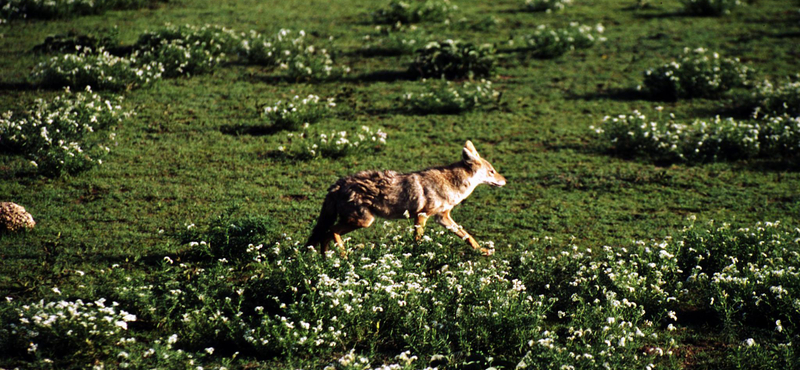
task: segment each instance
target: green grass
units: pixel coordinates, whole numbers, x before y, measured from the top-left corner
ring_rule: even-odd
[[[123,108],[138,114],[115,129],[118,143],[102,165],[82,173],[55,178],[37,177],[20,157],[0,152],[0,200],[21,203],[38,221],[33,232],[0,235],[0,296],[26,303],[68,297],[92,300],[115,294],[112,287],[124,283],[126,274],[138,282],[184,275],[161,266],[164,256],[214,269],[220,266],[189,253],[178,237],[191,222],[203,228],[232,208],[240,215],[264,216],[274,221],[273,232],[304,241],[312,227],[328,186],[339,177],[364,169],[416,170],[457,160],[466,139],[509,180],[504,188],[480,187],[453,212],[453,218],[481,241],[495,241],[497,255],[487,259],[470,255],[461,245],[422,249],[454,254],[441,260],[452,265],[469,260],[486,267],[491,261],[518,258],[523,251],[557,253],[569,243],[599,251],[604,244],[618,249],[634,240],[660,239],[677,233],[694,214],[699,224],[711,219],[739,226],[778,220],[792,227],[798,227],[800,174],[792,163],[761,159],[697,164],[658,164],[643,158],[620,158],[605,152],[588,126],[599,125],[605,115],[627,114],[636,109],[653,116],[657,105],[684,121],[736,113],[741,90],[714,100],[650,101],[636,89],[645,70],[681,56],[684,47],[706,47],[751,65],[759,78],[779,81],[797,72],[799,25],[796,4],[778,0],[764,0],[738,7],[724,17],[684,16],[680,1],[651,2],[655,6],[637,10],[635,0],[579,1],[554,14],[525,12],[523,1],[456,1],[459,11],[449,25],[436,22],[417,25],[437,37],[496,44],[498,60],[492,87],[503,93],[497,108],[454,115],[413,115],[403,109],[403,93],[418,90],[419,82],[403,78],[414,56],[365,56],[363,35],[375,34],[370,13],[389,2],[376,0],[263,2],[251,0],[231,1],[183,0],[141,9],[46,21],[13,21],[0,25],[0,111],[21,109],[37,98],[55,97],[60,91],[37,88],[27,79],[34,66],[52,56],[32,51],[50,35],[94,32],[117,25],[120,43],[131,46],[142,32],[159,28],[165,23],[202,25],[209,22],[245,33],[251,29],[270,35],[282,28],[303,29],[323,42],[332,35],[336,61],[353,69],[339,81],[297,84],[282,79],[280,70],[242,63],[234,54],[211,74],[160,80],[152,86],[124,92]],[[270,130],[261,115],[263,105],[310,93],[338,102],[332,116],[312,125],[317,129],[354,131],[365,125],[388,132],[381,151],[333,159],[290,161],[274,154],[288,132]],[[675,356],[659,365],[692,368],[735,368],[743,356],[733,350],[743,339],[724,331],[725,325],[701,320],[682,324]],[[565,26],[570,22],[604,25],[606,41],[552,60],[538,60],[507,40],[532,32],[539,25]],[[357,342],[318,358],[300,353],[242,353],[230,367],[321,368],[355,348],[357,353],[373,354],[375,367],[409,348],[388,340],[373,348],[366,333]],[[453,349],[451,365],[476,353],[518,362],[524,354],[515,349],[470,346]],[[169,336],[177,323],[153,321],[129,329],[144,343]],[[457,26],[461,16],[474,23],[490,14],[503,21],[488,32]],[[351,245],[381,241],[386,231],[376,227],[351,234]],[[31,359],[0,355],[0,367],[46,367]],[[226,289],[239,285],[238,278],[262,269],[238,262]],[[61,368],[80,367],[87,363],[64,354],[58,361]],[[761,342],[779,340],[744,323],[744,328]],[[224,365],[223,359],[197,356],[200,363]],[[545,249],[539,241],[548,236],[559,242]],[[203,354],[203,348],[184,347],[187,352]],[[58,287],[65,295],[57,296],[51,288]],[[561,310],[575,310],[564,301]]]

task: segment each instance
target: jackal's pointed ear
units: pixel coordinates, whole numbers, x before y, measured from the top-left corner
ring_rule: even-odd
[[[480,157],[477,151],[471,141],[466,141],[465,145],[462,152],[462,157],[465,162],[480,162]]]

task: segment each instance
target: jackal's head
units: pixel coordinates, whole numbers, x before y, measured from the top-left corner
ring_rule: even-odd
[[[496,171],[491,164],[480,156],[471,141],[467,141],[463,149],[462,156],[464,163],[468,165],[473,171],[473,180],[493,186],[501,187],[506,184],[506,179]]]

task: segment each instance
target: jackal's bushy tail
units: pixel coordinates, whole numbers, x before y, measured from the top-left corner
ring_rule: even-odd
[[[315,247],[325,242],[331,227],[333,226],[337,219],[336,199],[334,199],[336,195],[334,192],[329,192],[326,196],[321,209],[320,214],[308,240],[305,244],[305,246],[313,246]]]

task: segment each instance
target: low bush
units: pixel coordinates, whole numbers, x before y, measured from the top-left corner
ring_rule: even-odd
[[[741,5],[741,0],[681,0],[684,7],[684,10],[687,14],[705,16],[716,16],[728,14],[737,6]]]
[[[103,29],[86,34],[78,33],[74,31],[70,31],[65,34],[58,34],[49,36],[40,44],[35,46],[33,50],[37,52],[46,53],[77,53],[86,48],[94,50],[104,49],[109,50],[120,45],[119,36],[119,30],[116,26],[108,29]]]
[[[332,131],[328,133],[309,132],[305,130],[300,133],[287,133],[287,142],[277,148],[280,154],[286,158],[302,160],[309,160],[319,158],[336,158],[363,153],[373,152],[386,143],[387,134],[380,129],[376,131],[366,126],[363,126],[353,134],[346,131]]]
[[[398,0],[392,0],[385,8],[375,11],[372,16],[373,22],[379,24],[395,24],[399,23],[404,24],[424,22],[441,22],[447,20],[448,16],[457,10],[456,6],[451,4],[448,0],[435,0],[413,1],[409,2]]]
[[[369,55],[386,55],[388,56],[413,54],[416,50],[427,44],[433,38],[430,34],[423,32],[414,26],[408,27],[390,27],[376,26],[376,33],[364,36],[365,45],[362,48],[362,53]]]
[[[431,42],[416,52],[416,56],[409,68],[409,73],[425,78],[444,78],[448,79],[489,77],[494,70],[495,60],[495,48],[489,44],[477,46],[471,43],[449,39],[441,42]]]
[[[199,227],[192,224],[182,231],[180,238],[182,243],[188,243],[194,252],[216,259],[225,258],[232,260],[239,260],[246,259],[249,254],[248,250],[252,245],[264,244],[271,245],[281,239],[276,221],[268,217],[259,215],[239,215],[235,209],[231,209],[217,216],[207,225]]]
[[[224,60],[227,52],[235,51],[240,41],[240,36],[229,29],[214,25],[206,25],[199,27],[191,25],[177,26],[167,24],[164,28],[154,31],[147,31],[141,35],[135,45],[141,63],[146,64],[153,63],[162,65],[164,69],[163,76],[168,77],[206,73],[211,71]]]
[[[800,76],[797,76],[796,81],[788,80],[781,84],[773,84],[768,79],[756,85],[751,97],[749,105],[754,109],[753,116],[761,116],[765,115],[772,116],[780,116],[785,115],[800,116]]]
[[[406,93],[403,97],[405,107],[412,112],[422,114],[456,114],[483,106],[497,103],[501,93],[493,89],[491,81],[483,80],[476,82],[465,82],[459,85],[447,81],[431,80],[423,80],[423,84],[426,91],[419,93]]]
[[[800,117],[775,117],[767,120],[739,121],[732,118],[705,120],[696,120],[687,124],[675,122],[672,118],[665,120],[649,120],[641,112],[635,111],[631,114],[612,117],[605,117],[601,126],[597,128],[592,127],[603,140],[605,145],[615,153],[628,156],[645,156],[656,160],[677,161],[703,161],[744,159],[758,157],[791,159],[800,153]]]
[[[283,100],[279,101],[274,105],[265,107],[262,115],[272,126],[280,129],[295,130],[299,129],[305,124],[312,124],[329,114],[331,108],[335,107],[335,103],[332,98],[325,101],[321,102],[319,96],[311,94],[306,97],[295,96],[290,100]]]
[[[606,40],[601,35],[604,31],[604,27],[600,24],[594,27],[583,25],[576,23],[571,23],[568,27],[560,28],[553,28],[543,25],[537,27],[533,34],[524,36],[523,42],[524,46],[531,50],[532,55],[539,58],[554,58],[562,55],[570,51],[592,47],[597,42]]]
[[[115,135],[105,130],[131,114],[123,111],[119,104],[120,98],[114,101],[104,99],[87,89],[87,92],[73,94],[68,92],[49,101],[39,99],[26,111],[16,114],[10,111],[3,114],[0,120],[0,147],[9,152],[22,155],[34,165],[39,173],[49,176],[58,176],[65,173],[76,173],[102,163],[102,160],[110,150],[110,145],[115,139]]]
[[[550,12],[563,10],[563,9],[572,4],[572,0],[525,0],[525,9],[529,11],[536,12]]]
[[[741,63],[738,58],[723,58],[717,53],[708,51],[702,48],[691,50],[686,48],[683,55],[680,59],[655,68],[649,69],[644,73],[644,88],[652,98],[670,101],[687,98],[716,98],[733,88],[748,85],[754,73],[753,69]]]
[[[0,22],[15,19],[43,19],[62,18],[93,14],[100,14],[112,9],[134,9],[144,7],[159,0],[53,0],[49,1],[35,0],[0,0]]]
[[[69,87],[81,89],[88,86],[98,90],[111,90],[116,91],[148,86],[160,78],[165,68],[157,62],[140,63],[136,56],[130,57],[122,57],[114,56],[104,49],[96,50],[83,48],[80,53],[59,55],[37,65],[31,75],[31,79],[37,84],[48,87]]]
[[[307,34],[302,30],[296,33],[286,29],[281,29],[275,36],[268,36],[252,31],[242,39],[239,49],[240,54],[247,62],[268,66],[277,67],[281,70],[285,71],[287,79],[294,81],[324,81],[338,78],[349,72],[350,68],[335,64],[330,47],[322,47],[315,45],[307,38]]]

